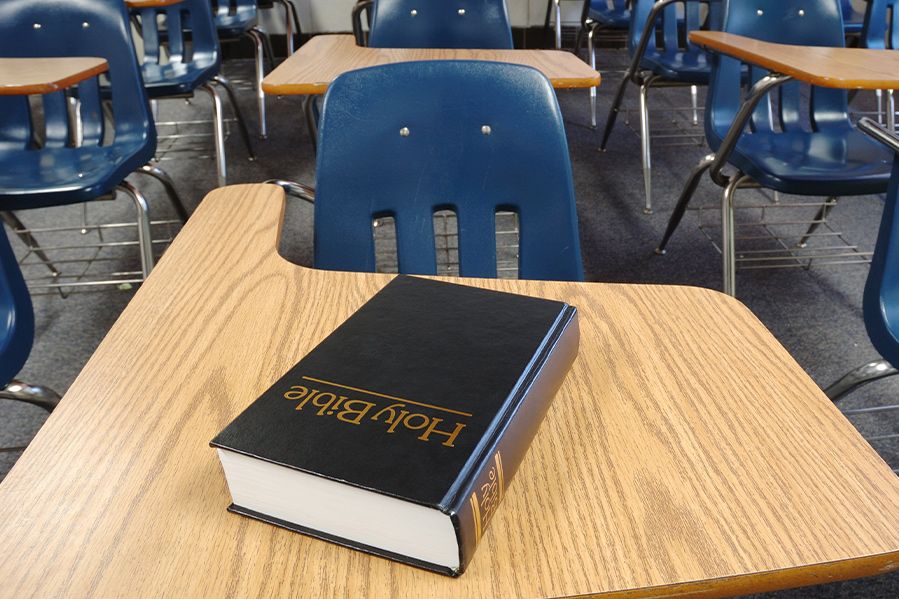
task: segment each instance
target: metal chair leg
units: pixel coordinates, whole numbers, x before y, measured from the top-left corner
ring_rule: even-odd
[[[263,38],[258,30],[252,29],[247,33],[253,41],[255,47],[256,63],[255,80],[258,113],[259,121],[259,135],[261,139],[267,139],[267,130],[265,106],[265,96],[262,87],[262,83],[264,75],[264,45]]]
[[[896,119],[895,121],[896,111],[894,95],[894,90],[887,90],[887,108],[886,121],[887,127],[891,132],[895,132],[896,128]]]
[[[715,159],[715,154],[709,154],[704,157],[693,170],[685,185],[679,197],[676,205],[673,211],[661,242],[654,252],[660,256],[666,253],[665,248],[672,235],[679,225],[704,173],[708,170]]]
[[[127,181],[124,181],[117,186],[117,190],[121,190],[133,200],[137,214],[137,226],[143,279],[145,280],[149,275],[154,265],[152,235],[150,226],[149,207],[148,203],[145,197],[141,194],[139,190]]]
[[[578,55],[583,44],[584,33],[592,27],[593,21],[589,19],[579,27],[577,32],[573,49],[573,54]]]
[[[269,71],[274,70],[275,66],[274,59],[274,52],[270,37],[267,32],[257,26],[254,30],[255,30],[262,40],[265,55],[264,60],[268,65]]]
[[[142,166],[137,172],[153,177],[162,184],[178,216],[182,223],[186,222],[188,218],[188,212],[171,178],[154,160]]]
[[[734,210],[735,195],[738,188],[748,177],[738,172],[731,177],[727,186],[724,191],[722,201],[722,256],[723,266],[722,270],[724,293],[735,297],[736,256],[735,245],[735,233]]]
[[[7,211],[1,211],[0,217],[12,230],[29,249],[33,253],[37,256],[48,269],[53,277],[57,277],[61,274],[46,254],[41,248],[37,241],[13,212]]]
[[[81,113],[82,107],[80,100],[77,97],[67,97],[67,109],[71,126],[70,131],[70,141],[74,147],[81,147],[83,144],[84,133],[83,126],[83,121]]]
[[[651,139],[649,118],[648,97],[649,90],[654,78],[649,76],[641,85],[639,101],[641,140],[641,150],[645,197],[644,214],[652,214],[652,187],[651,176],[652,172],[651,159]]]
[[[592,69],[596,71],[596,61],[594,41],[594,37],[596,29],[596,24],[590,24],[587,36],[587,42],[589,62]],[[595,129],[597,125],[596,112],[596,106],[597,90],[596,86],[590,87],[591,128]]]
[[[49,388],[37,385],[31,385],[21,381],[13,379],[6,387],[0,389],[0,399],[12,400],[31,404],[41,408],[51,413],[58,405],[61,398],[56,392]]]
[[[859,387],[867,383],[884,378],[895,375],[899,373],[890,363],[882,359],[865,364],[854,369],[826,388],[824,391],[828,398],[835,402],[839,401],[844,396]]]
[[[562,46],[561,15],[560,0],[553,0],[554,4],[555,22],[554,30],[555,40],[555,48],[561,50]]]
[[[610,109],[600,145],[600,151],[606,151],[608,141],[615,124],[623,99],[626,87],[630,80],[626,75],[621,81],[617,90]]]
[[[250,161],[255,161],[257,157],[251,142],[249,131],[242,110],[239,105],[233,88],[229,80],[222,75],[218,75],[213,79],[224,88],[228,95],[231,105],[239,126],[239,130],[247,150]]]
[[[226,157],[224,139],[224,128],[221,95],[215,85],[208,83],[200,88],[210,94],[213,106],[214,134],[216,153],[217,175],[217,183],[219,187],[224,187],[227,183],[227,174]]]
[[[690,88],[691,95],[692,113],[692,124],[697,126],[699,122],[698,109],[698,87],[695,85],[691,85]]]
[[[303,105],[303,109],[307,127],[314,154],[317,151],[317,120],[315,116],[315,95],[308,95],[304,97]]]
[[[275,0],[275,2],[283,7],[285,13],[286,43],[287,56],[292,56],[294,52],[294,30],[293,15],[291,5],[287,0]]]
[[[56,392],[49,388],[41,386],[28,384],[19,380],[13,379],[6,387],[0,388],[0,399],[15,401],[32,404],[45,410],[50,414],[58,405],[61,398]],[[11,447],[0,447],[0,453],[16,452],[25,450],[26,446],[15,446]]]

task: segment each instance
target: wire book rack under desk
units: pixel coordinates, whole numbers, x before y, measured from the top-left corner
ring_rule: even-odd
[[[736,223],[736,264],[738,270],[801,268],[807,270],[818,266],[869,265],[873,251],[865,250],[849,239],[828,220],[829,214],[838,203],[835,198],[812,200],[799,199],[795,196],[770,195],[760,190],[754,190],[753,199],[735,203]],[[711,242],[717,252],[721,254],[721,203],[710,203],[689,209],[698,213],[699,229]]]

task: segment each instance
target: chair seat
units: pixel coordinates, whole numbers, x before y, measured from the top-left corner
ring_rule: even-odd
[[[590,19],[609,28],[622,29],[628,29],[630,24],[631,15],[629,10],[625,8],[604,8],[602,9],[591,7],[588,14]]]
[[[136,138],[131,142],[117,141],[115,146],[88,146],[77,148],[44,148],[32,151],[0,151],[0,210],[20,210],[77,203],[91,200],[109,192],[134,170],[134,164],[144,164],[152,159],[155,144],[147,144],[143,138]]]
[[[802,131],[743,135],[728,162],[762,185],[785,193],[826,196],[859,195],[885,192],[892,167],[892,155],[890,151],[847,123],[845,127],[834,127],[822,132],[806,132]]]
[[[641,64],[641,68],[651,71],[667,80],[692,84],[707,85],[710,77],[710,66],[705,53],[698,48],[686,50],[667,50],[647,49]]]
[[[196,57],[189,63],[178,62],[161,65],[157,63],[144,63],[141,68],[145,87],[150,98],[159,98],[169,96],[190,94],[199,87],[211,80],[219,73],[220,65],[216,57]]]
[[[241,37],[248,31],[257,25],[257,12],[255,6],[239,7],[237,11],[232,14],[224,13],[219,13],[214,16],[214,20],[217,31],[220,38],[225,39],[237,38]]]

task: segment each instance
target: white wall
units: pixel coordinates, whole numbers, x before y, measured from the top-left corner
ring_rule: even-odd
[[[351,31],[351,9],[357,0],[292,0],[297,8],[304,33]],[[514,27],[540,26],[544,23],[547,0],[506,0],[511,22]],[[262,11],[262,24],[266,30],[272,33],[280,33],[284,32],[283,19],[283,10],[276,6],[274,10]],[[562,0],[563,22],[576,23],[579,19],[583,0]],[[422,0],[422,2],[450,2],[453,0]]]

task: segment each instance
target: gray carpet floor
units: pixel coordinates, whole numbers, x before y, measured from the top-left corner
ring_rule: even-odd
[[[714,227],[721,191],[705,180],[694,201],[711,207],[708,211],[688,213],[664,257],[653,254],[687,173],[708,150],[700,144],[653,148],[654,215],[642,213],[643,196],[638,135],[620,119],[606,153],[597,152],[598,133],[590,128],[587,92],[577,89],[558,93],[566,123],[577,195],[581,241],[587,277],[592,281],[679,284],[721,288],[720,255],[699,226],[700,220]],[[878,357],[867,337],[862,320],[861,301],[867,266],[845,266],[739,271],[737,278],[737,296],[758,316],[818,384],[824,387],[852,368]],[[66,296],[34,290],[37,331],[34,349],[20,377],[65,392],[133,294],[134,290],[114,289],[72,293]],[[303,122],[300,97],[268,98],[269,140],[255,143],[260,159],[250,162],[233,126],[227,145],[230,183],[263,181],[272,177],[314,182],[314,157]],[[843,198],[828,220],[862,251],[872,250],[884,201],[877,197]],[[215,186],[214,162],[198,155],[174,151],[164,155],[163,167],[172,175],[191,209]],[[771,594],[766,597],[899,597],[899,575],[891,575]],[[311,264],[312,207],[296,201],[289,204],[281,253],[298,264]],[[0,446],[25,444],[42,424],[46,415],[36,408],[5,402],[0,403]],[[899,381],[899,377],[870,384],[844,400],[843,407],[852,408],[897,403]],[[208,98],[199,96],[190,102],[172,100],[160,102],[160,121],[208,119],[211,111]],[[31,227],[78,225],[84,216],[79,206],[18,213]],[[899,433],[899,413],[852,416],[853,423],[868,438]],[[599,92],[599,122],[602,127],[619,75],[608,69],[623,63],[621,52],[606,51],[599,67],[607,75]],[[154,219],[174,218],[159,184],[135,174],[130,179],[149,196]],[[90,220],[118,221],[131,219],[132,208],[126,201],[118,200],[89,206]],[[683,90],[659,90],[650,99],[654,109],[689,105],[689,95]],[[813,217],[816,207],[767,209],[769,221]],[[875,447],[893,468],[899,468],[899,441],[875,441]],[[235,79],[250,79],[251,65],[242,61],[229,61],[225,71]],[[254,101],[248,86],[239,88],[241,106],[255,128]],[[748,190],[738,196],[746,205],[771,201],[756,191]],[[0,479],[13,465],[19,453],[0,454]],[[737,219],[747,223],[760,219],[760,210],[744,210]],[[136,256],[114,258],[116,267],[135,268]],[[208,125],[181,126],[179,132],[206,132]],[[670,125],[670,115],[658,113],[653,122]],[[868,108],[872,98],[858,97],[854,105]],[[679,117],[677,121],[697,134],[702,131]],[[39,267],[29,267],[30,277],[44,274]],[[628,95],[630,107],[636,104],[634,89]],[[210,139],[188,138],[211,147]],[[781,204],[791,204],[799,198],[780,198]],[[24,246],[14,238],[13,246],[21,253]],[[173,127],[160,127],[162,134],[173,132]],[[706,228],[713,239],[719,229]],[[47,245],[55,238],[38,236]]]

